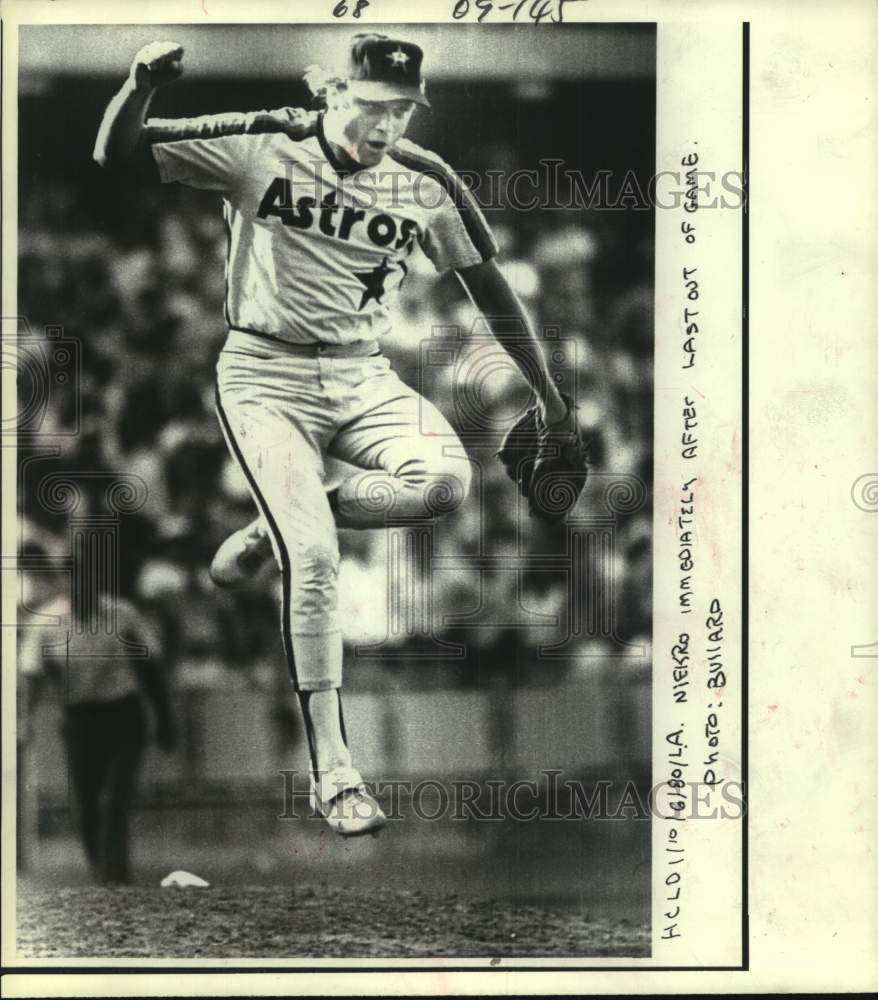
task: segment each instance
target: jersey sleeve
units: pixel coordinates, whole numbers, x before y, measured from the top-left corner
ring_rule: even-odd
[[[185,139],[153,144],[151,148],[162,183],[180,182],[192,187],[220,191],[232,191],[246,171],[249,158],[249,140],[245,134],[205,139]]]
[[[437,186],[436,197],[429,203],[435,205],[429,211],[427,224],[420,236],[421,247],[438,272],[473,266],[493,258],[498,252],[498,244],[475,199],[452,168],[438,156],[404,139],[393,154],[403,165],[432,179]]]
[[[297,108],[283,108],[270,111],[239,112],[182,119],[151,119],[144,125],[144,140],[151,150],[162,183],[179,182],[194,187],[231,192],[246,171],[252,146],[249,137],[274,132],[284,132],[296,138],[303,138],[316,127],[316,115]]]

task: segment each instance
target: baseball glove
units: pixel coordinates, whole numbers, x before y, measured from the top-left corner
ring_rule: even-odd
[[[576,417],[576,408],[570,396],[562,394],[568,408],[567,415],[558,423],[546,425],[537,408],[529,409],[507,433],[497,454],[510,478],[516,483],[521,494],[528,499],[530,516],[551,522],[562,522],[575,505],[587,480],[586,445],[582,439]]]

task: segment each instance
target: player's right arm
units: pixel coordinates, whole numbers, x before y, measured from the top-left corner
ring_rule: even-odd
[[[183,71],[182,63],[183,47],[177,43],[157,41],[144,46],[134,57],[129,75],[123,86],[110,102],[100,125],[93,154],[96,161],[104,168],[129,168],[137,165],[149,156],[146,127],[146,113],[156,89],[179,78]]]
[[[154,42],[142,48],[134,58],[128,79],[109,104],[100,126],[93,157],[102,167],[132,171],[166,182],[176,181],[196,187],[226,192],[233,186],[247,162],[247,137],[282,132],[298,140],[315,132],[317,113],[289,107],[268,111],[231,112],[180,119],[147,119],[147,113],[152,97],[158,88],[174,81],[182,74],[183,47],[174,42]]]

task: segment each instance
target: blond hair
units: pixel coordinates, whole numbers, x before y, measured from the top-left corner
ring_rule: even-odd
[[[331,96],[344,92],[347,88],[347,82],[345,78],[337,74],[331,73],[317,64],[308,66],[305,70],[303,78],[310,91],[316,104],[327,106]]]

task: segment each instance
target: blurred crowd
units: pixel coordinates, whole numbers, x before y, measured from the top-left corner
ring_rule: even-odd
[[[74,391],[53,390],[39,432],[62,453],[33,465],[35,478],[52,469],[133,473],[148,485],[148,499],[140,511],[120,517],[121,586],[158,624],[183,683],[212,685],[231,669],[270,685],[282,672],[275,573],[234,594],[219,592],[205,572],[217,545],[256,513],[243,477],[226,450],[213,409],[215,361],[226,334],[222,316],[226,238],[218,197],[185,189],[117,187],[108,181],[103,213],[97,213],[74,179],[57,179],[49,188],[23,183],[20,206],[19,309],[37,338],[52,323],[79,342],[80,366]],[[456,331],[471,332],[476,316],[453,274],[439,277],[417,252],[400,294],[395,325],[385,347],[400,375],[434,401],[463,435],[480,467],[469,502],[434,527],[434,554],[497,556],[494,568],[435,568],[430,574],[434,637],[466,647],[463,659],[418,655],[436,650],[430,639],[393,633],[389,621],[385,532],[342,532],[341,599],[348,651],[347,685],[541,683],[588,668],[620,648],[605,636],[583,633],[562,658],[539,658],[537,648],[563,639],[567,626],[568,584],[563,570],[502,568],[503,558],[557,551],[558,534],[521,518],[516,491],[491,453],[525,401],[524,382],[485,339],[458,340]],[[593,471],[637,476],[648,485],[652,478],[653,350],[652,233],[649,219],[632,224],[619,213],[560,210],[520,213],[506,207],[487,214],[501,247],[500,264],[537,325],[559,328],[548,356],[578,400]],[[651,506],[649,494],[641,509],[616,519],[614,556],[598,565],[592,586],[614,589],[617,637],[648,646],[651,615]],[[43,509],[32,480],[24,481],[22,537],[29,550],[63,558],[69,549],[66,519]],[[437,363],[423,345],[441,338],[454,344],[455,363]],[[381,643],[391,659],[355,654],[355,648]],[[53,437],[77,420],[79,434]]]

